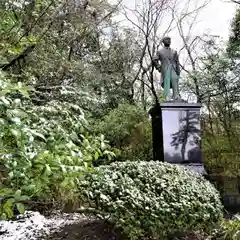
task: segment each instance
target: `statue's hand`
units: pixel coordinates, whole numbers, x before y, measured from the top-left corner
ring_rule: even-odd
[[[161,74],[161,67],[159,66],[155,68],[158,70]]]

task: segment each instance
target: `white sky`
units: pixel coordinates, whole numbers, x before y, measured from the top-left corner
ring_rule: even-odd
[[[204,33],[220,36],[223,40],[227,40],[229,33],[229,29],[231,21],[235,13],[236,5],[227,0],[212,0],[200,13],[197,19],[197,23],[193,30],[191,34],[194,35],[201,35]],[[182,44],[179,44],[179,37],[173,31],[169,34],[172,39],[172,47],[176,49],[181,48]],[[134,8],[136,2],[140,2],[142,0],[123,0],[124,5],[132,9]],[[118,2],[118,0],[110,0],[110,2]],[[205,0],[195,0],[200,3]],[[129,14],[129,18],[131,15],[134,20],[134,15]],[[187,0],[181,0],[183,3]],[[117,19],[122,20],[119,16]],[[130,25],[132,24],[128,23],[130,27]]]
[[[231,21],[235,14],[235,4],[222,0],[212,0],[212,1],[201,13],[199,17],[200,22],[196,25],[196,27],[195,31],[199,32],[200,31],[204,32],[208,32],[213,35],[218,35],[224,39],[225,40],[227,40],[229,34],[229,30]]]

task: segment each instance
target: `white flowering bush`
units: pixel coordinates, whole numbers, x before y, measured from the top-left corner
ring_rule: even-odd
[[[115,222],[117,227],[122,228],[123,232],[128,235],[130,239],[137,239],[149,236],[159,239],[163,239],[171,235],[175,236],[179,233],[205,229],[218,222],[222,217],[222,207],[218,193],[214,186],[201,176],[191,172],[180,166],[176,166],[166,163],[156,162],[152,161],[148,162],[132,162],[128,161],[99,167],[95,173],[89,174],[84,182],[81,182],[81,186],[84,190],[86,196],[95,208],[110,216],[111,220]]]

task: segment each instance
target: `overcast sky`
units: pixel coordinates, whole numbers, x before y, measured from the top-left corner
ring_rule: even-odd
[[[202,35],[203,33],[207,33],[213,35],[217,35],[226,40],[227,40],[229,34],[229,30],[230,24],[235,12],[236,5],[227,0],[212,0],[200,13],[197,20],[198,21],[194,29],[191,34],[194,35]],[[182,44],[179,44],[179,37],[173,31],[170,35],[172,38],[172,47],[177,49],[181,48]],[[141,2],[141,0],[123,0],[125,6],[129,8],[134,9],[135,3]],[[205,0],[195,0],[200,4]],[[110,2],[118,2],[118,0],[110,0]],[[179,1],[183,3],[188,0]],[[123,18],[119,17],[117,18],[120,20]],[[133,20],[135,15],[132,15]],[[131,14],[128,16],[131,17]],[[191,0],[194,2],[196,1]]]
[[[235,4],[222,0],[212,0],[210,4],[202,11],[199,17],[200,22],[197,25],[195,31],[201,31],[205,32],[207,31],[214,35],[219,35],[225,39],[228,37],[230,23],[235,13]]]

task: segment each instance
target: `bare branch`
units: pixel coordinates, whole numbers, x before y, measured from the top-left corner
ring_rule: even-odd
[[[240,0],[229,0],[232,2],[240,5]]]
[[[195,72],[196,70],[196,58],[193,57],[192,48],[196,42],[199,38],[198,36],[196,37],[189,43],[190,38],[193,27],[196,22],[197,17],[200,11],[204,8],[209,4],[211,0],[206,0],[203,4],[196,8],[191,11],[188,11],[190,3],[191,0],[189,0],[186,5],[184,10],[185,10],[184,14],[183,11],[179,17],[173,8],[172,11],[174,15],[177,26],[178,31],[181,38],[183,42],[183,46],[180,50],[180,51],[185,50],[190,61],[191,66],[191,70]],[[199,87],[198,80],[195,75],[191,75],[194,81],[197,98],[197,102],[201,102],[201,97]],[[188,32],[186,33],[185,34],[183,29],[184,20],[189,17],[192,17],[193,14],[193,16],[192,20],[190,24],[188,24]],[[183,64],[182,69],[188,73],[191,71],[187,71]]]

